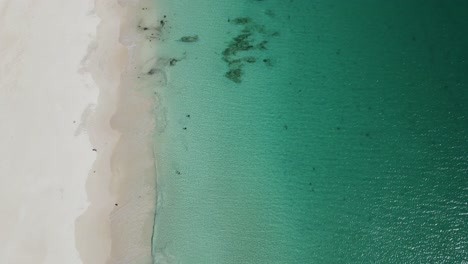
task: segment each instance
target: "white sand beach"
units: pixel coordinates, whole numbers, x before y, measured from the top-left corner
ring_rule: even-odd
[[[24,264],[125,263],[136,258],[143,263],[149,262],[151,255],[151,240],[155,201],[154,164],[151,143],[152,119],[151,115],[152,101],[137,92],[126,89],[121,85],[132,83],[129,79],[121,78],[122,72],[129,73],[128,48],[120,43],[122,19],[142,3],[133,3],[131,7],[120,6],[117,1],[103,0],[44,1],[26,0],[0,0],[0,240],[0,263]],[[130,95],[131,100],[122,99],[122,94]]]

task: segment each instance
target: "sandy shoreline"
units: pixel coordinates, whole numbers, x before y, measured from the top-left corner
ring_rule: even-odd
[[[0,142],[4,147],[0,150],[0,192],[3,198],[0,207],[0,263],[134,263],[151,263],[151,240],[155,202],[155,173],[152,147],[153,101],[135,85],[140,48],[134,20],[143,3],[135,2],[129,4],[103,0],[73,1],[64,5],[58,0],[41,2],[0,0],[0,113],[1,129]],[[153,8],[147,1],[145,10]],[[137,36],[134,42],[128,41]]]
[[[96,1],[96,12],[101,19],[96,48],[91,49],[87,67],[95,78],[104,96],[100,97],[95,117],[95,124],[90,123],[90,127],[94,127],[97,133],[90,132],[92,141],[104,143],[109,135],[105,133],[100,134],[104,129],[99,128],[99,124],[107,124],[111,126],[106,128],[118,133],[118,140],[114,145],[113,151],[103,155],[101,160],[97,160],[94,166],[99,170],[104,169],[106,177],[110,176],[109,181],[97,182],[103,179],[98,174],[90,173],[89,183],[88,194],[96,199],[91,200],[91,206],[77,222],[77,244],[83,259],[94,259],[99,253],[109,248],[90,247],[87,242],[100,226],[105,227],[110,233],[110,257],[107,263],[151,263],[151,241],[154,217],[155,201],[155,177],[154,158],[152,148],[152,132],[154,125],[152,113],[153,101],[142,89],[138,80],[140,60],[138,55],[141,51],[143,39],[137,31],[137,20],[144,5],[145,11],[154,9],[151,5],[140,2],[121,2],[121,4]],[[102,190],[108,188],[112,203],[101,200]],[[98,243],[99,246],[109,243],[106,239]],[[109,213],[110,217],[106,219],[101,217]],[[86,227],[93,227],[97,229],[93,231]],[[116,105],[115,110],[108,107]],[[102,69],[101,65],[109,66]],[[98,111],[100,105],[103,111]]]

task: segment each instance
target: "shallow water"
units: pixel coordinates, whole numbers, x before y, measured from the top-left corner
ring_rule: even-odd
[[[467,24],[464,18],[468,5],[463,1],[313,1],[303,0],[239,1],[177,0],[167,4],[158,16],[166,15],[163,35],[160,40],[161,57],[176,59],[173,64],[163,66],[164,86],[158,77],[153,88],[159,103],[155,112],[157,123],[155,142],[158,176],[158,207],[153,244],[156,263],[343,263],[460,262],[467,259],[468,187],[467,181],[468,117],[468,79]],[[197,41],[185,42],[180,38],[198,36]]]

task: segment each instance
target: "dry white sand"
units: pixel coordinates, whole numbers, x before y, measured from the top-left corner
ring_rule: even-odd
[[[151,263],[151,236],[155,202],[154,161],[151,147],[152,115],[152,101],[137,91],[129,89],[132,82],[129,65],[128,47],[119,44],[121,24],[128,24],[123,18],[133,16],[127,12],[135,12],[141,3],[125,8],[110,0],[74,0],[70,1],[54,0],[41,1],[31,0],[0,0],[0,234],[0,263],[28,264],[83,263],[87,264],[120,263]]]
[[[78,73],[81,62],[95,34],[98,18],[92,15],[93,1],[68,1],[66,5],[62,0],[37,1],[33,0],[0,0],[0,7],[0,208],[0,263],[81,263],[75,244],[75,220],[88,206],[85,184],[90,169],[96,157],[87,135],[83,133],[76,135],[77,130],[80,126],[82,113],[89,106],[95,104],[99,92],[90,76]]]

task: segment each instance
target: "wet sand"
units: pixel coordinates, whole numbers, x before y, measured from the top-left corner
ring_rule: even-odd
[[[155,166],[152,145],[152,131],[154,126],[152,113],[153,105],[152,97],[145,93],[138,79],[141,63],[140,56],[143,48],[141,44],[144,38],[138,32],[138,18],[142,18],[142,10],[150,10],[154,7],[141,1],[116,3],[105,1],[96,1],[95,11],[101,20],[98,30],[96,43],[90,46],[85,63],[85,70],[91,73],[100,90],[96,112],[90,116],[89,128],[90,138],[94,145],[105,150],[97,159],[89,176],[87,189],[91,204],[85,213],[76,222],[77,246],[84,263],[151,263],[151,242],[155,204]],[[108,259],[97,261],[101,252],[107,252]],[[90,246],[89,241],[96,241],[96,246]],[[95,234],[101,234],[98,240]],[[108,197],[103,199],[103,192]]]

